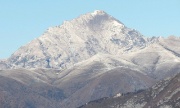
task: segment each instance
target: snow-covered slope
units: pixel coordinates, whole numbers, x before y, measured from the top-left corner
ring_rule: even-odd
[[[18,68],[22,67],[29,68],[35,68],[39,67],[46,68],[67,68],[80,61],[85,60],[89,58],[98,53],[103,53],[115,55],[126,53],[130,51],[138,50],[145,47],[147,42],[145,37],[144,37],[138,32],[136,30],[127,28],[126,26],[116,19],[104,12],[105,11],[96,10],[96,11],[82,15],[77,18],[70,21],[65,21],[62,25],[54,27],[50,27],[43,35],[18,49],[8,60],[8,62],[12,68]]]

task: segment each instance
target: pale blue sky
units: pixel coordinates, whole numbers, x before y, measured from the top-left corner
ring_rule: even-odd
[[[170,35],[180,36],[180,0],[0,0],[0,58],[7,58],[21,46],[29,42],[33,39],[40,36],[48,27],[53,26],[60,25],[65,20],[70,20],[77,17],[82,14],[89,12],[93,12],[95,10],[104,10],[109,14],[113,16],[122,22],[128,27],[133,28],[139,31],[146,36],[162,36],[166,37]]]

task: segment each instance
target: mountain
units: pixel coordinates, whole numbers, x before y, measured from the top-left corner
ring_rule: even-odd
[[[89,100],[93,100],[101,98],[107,96],[111,96],[120,92],[122,93],[131,92],[136,90],[143,89],[147,88],[153,85],[156,81],[156,80],[146,75],[138,70],[136,70],[136,67],[132,64],[123,60],[115,61],[111,58],[107,59],[106,60],[107,56],[103,59],[103,55],[99,55],[101,56],[103,61],[95,61],[97,57],[96,55],[94,58],[95,60],[91,62],[87,62],[91,60],[86,61],[77,65],[71,69],[66,70],[61,74],[63,74],[67,75],[58,79],[54,82],[58,87],[63,88],[64,91],[68,99],[64,101],[62,101],[62,105],[64,108],[77,107],[83,104],[83,103],[87,103]],[[118,65],[123,64],[124,66],[115,67],[114,69],[110,69],[112,68],[107,64],[114,64]],[[129,66],[129,68],[127,67],[125,66]]]
[[[65,21],[62,25],[54,27],[50,27],[43,35],[18,49],[7,61],[11,68],[55,68],[62,69],[67,68],[78,62],[85,60],[89,58],[98,53],[103,53],[117,55],[127,52],[131,50],[137,50],[142,48],[146,46],[146,38],[144,37],[138,32],[136,30],[127,28],[126,26],[119,21],[106,13],[102,11],[97,10],[92,13],[88,13],[70,21]]]
[[[99,100],[96,100],[86,104],[86,105],[79,107],[82,108],[112,108],[110,107],[117,108],[179,108],[180,104],[180,74],[179,74],[174,77],[170,77],[157,83],[152,87],[146,90],[143,90],[132,93],[122,94],[122,95],[120,94],[114,97],[110,98],[103,98]]]
[[[148,38],[142,35],[138,31],[129,28],[119,21],[103,11],[98,10],[93,12],[82,15],[70,21],[65,21],[62,25],[54,27],[50,27],[43,35],[33,40],[29,43],[21,47],[15,52],[8,59],[0,61],[0,80],[7,82],[1,84],[0,94],[4,97],[0,102],[4,105],[12,105],[9,103],[14,102],[13,105],[26,107],[26,103],[31,103],[32,107],[48,107],[53,104],[52,108],[56,108],[60,106],[64,108],[78,107],[90,101],[105,97],[110,97],[116,94],[136,91],[149,88],[157,82],[165,78],[173,76],[179,72],[180,68],[180,51],[179,47],[180,43],[180,38],[172,36],[167,38],[155,37]],[[8,90],[6,84],[8,83],[15,91]],[[48,104],[42,104],[43,100]],[[17,102],[18,99],[25,100]],[[5,90],[8,95],[4,94]],[[33,98],[29,97],[33,95]],[[19,88],[18,90],[14,88]],[[30,93],[30,95],[26,94]]]

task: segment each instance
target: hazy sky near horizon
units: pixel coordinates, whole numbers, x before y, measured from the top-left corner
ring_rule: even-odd
[[[66,20],[70,20],[88,12],[92,12],[95,10],[103,10],[117,19],[124,23],[127,27],[136,29],[141,33],[146,36],[162,36],[166,37],[170,35],[180,36],[180,0],[112,0],[103,0],[99,1],[95,0],[85,0],[87,1],[81,0],[0,0],[0,58],[7,58],[21,46],[26,44],[35,38],[39,37],[44,32],[49,28],[47,27],[56,26],[62,24],[62,22]]]

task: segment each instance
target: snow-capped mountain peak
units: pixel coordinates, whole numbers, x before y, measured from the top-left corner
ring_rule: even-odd
[[[65,21],[62,25],[54,27],[50,27],[43,35],[24,46],[18,49],[8,60],[8,61],[12,68],[24,67],[27,68],[33,68],[40,67],[45,68],[49,67],[54,68],[66,68],[76,63],[87,59],[97,54],[98,53],[102,53],[116,55],[135,50],[137,50],[146,46],[146,39],[138,32],[136,30],[127,28],[123,23],[109,15],[105,12],[100,10],[96,10],[96,11],[82,15],[70,21]]]

